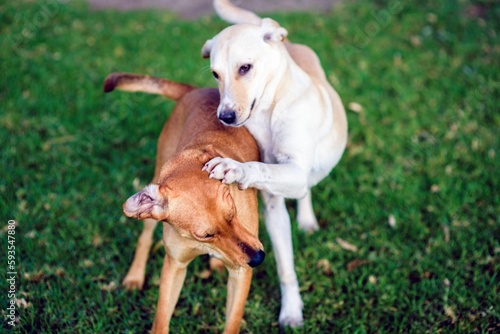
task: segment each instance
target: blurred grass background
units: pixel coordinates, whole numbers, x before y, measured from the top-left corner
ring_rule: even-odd
[[[305,306],[305,327],[285,332],[310,333],[421,333],[425,332],[482,333],[499,332],[500,206],[499,158],[500,102],[500,7],[496,1],[359,1],[336,6],[331,13],[272,14],[288,30],[291,41],[304,43],[316,50],[329,78],[347,107],[350,130],[348,149],[338,167],[312,191],[321,231],[309,236],[295,230],[294,241],[296,265]],[[163,250],[159,248],[150,257],[145,290],[127,293],[119,285],[130,263],[142,223],[124,218],[120,206],[134,191],[133,180],[146,184],[153,174],[156,139],[174,103],[155,96],[122,93],[102,94],[102,81],[109,72],[123,71],[154,75],[201,86],[215,86],[209,70],[209,62],[199,57],[202,44],[227,25],[213,16],[187,22],[166,11],[92,12],[83,1],[8,1],[0,3],[0,130],[2,174],[0,184],[2,227],[0,234],[3,249],[7,249],[7,220],[16,220],[18,322],[15,333],[146,333],[151,327],[156,303]],[[225,274],[203,278],[206,262],[200,258],[191,265],[171,326],[172,333],[221,332],[224,324]],[[256,268],[242,328],[247,333],[277,333],[280,295],[272,249],[264,228],[260,233],[268,255],[264,264]],[[6,315],[7,299],[2,298],[2,315]],[[1,279],[0,291],[8,291],[7,282]],[[2,320],[2,331],[12,328]],[[294,218],[294,202],[289,207]]]

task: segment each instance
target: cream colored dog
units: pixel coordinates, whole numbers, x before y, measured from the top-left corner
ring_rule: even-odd
[[[262,190],[265,207],[265,221],[275,252],[282,295],[282,305],[279,318],[280,325],[300,326],[303,321],[302,309],[303,305],[294,268],[290,220],[283,198],[298,198],[298,222],[301,229],[308,231],[319,229],[312,207],[310,188],[326,177],[341,158],[347,142],[347,123],[344,107],[337,93],[328,82],[315,53],[307,46],[287,42],[287,31],[270,18],[261,19],[252,12],[235,7],[226,0],[214,0],[214,7],[223,19],[236,24],[225,29],[204,45],[202,55],[210,58],[212,72],[218,83],[221,99],[217,111],[220,121],[231,126],[246,126],[258,142],[263,163],[257,162],[242,163],[228,158],[214,158],[203,167],[212,178],[219,179],[228,184],[236,182],[241,189],[252,187]]]

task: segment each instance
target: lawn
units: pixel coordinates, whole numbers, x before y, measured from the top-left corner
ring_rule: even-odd
[[[305,322],[303,328],[283,332],[312,333],[491,333],[500,331],[500,35],[500,5],[494,1],[359,1],[338,6],[330,13],[277,13],[271,16],[287,28],[292,41],[305,43],[317,51],[327,75],[346,105],[350,130],[348,147],[338,167],[312,191],[321,230],[309,236],[295,229],[295,202],[289,202],[293,223],[296,267],[303,295]],[[157,246],[150,257],[144,291],[126,292],[120,285],[129,265],[142,223],[124,217],[120,206],[135,191],[134,184],[147,184],[153,173],[156,138],[174,103],[160,97],[119,92],[104,95],[101,82],[109,72],[123,71],[160,76],[200,86],[215,86],[207,61],[199,56],[202,44],[227,25],[213,16],[189,22],[165,11],[93,12],[81,1],[22,1],[0,2],[0,107],[1,209],[2,318],[9,315],[9,273],[13,271],[15,275],[15,328],[2,319],[0,332],[37,333],[148,333],[154,316],[163,249]],[[206,261],[202,257],[191,264],[171,325],[172,333],[221,332],[224,325],[225,273],[205,277]],[[279,333],[278,321],[280,293],[272,247],[262,223],[260,237],[267,251],[266,261],[255,270],[242,328],[245,333]],[[8,268],[8,246],[15,247],[14,268]]]

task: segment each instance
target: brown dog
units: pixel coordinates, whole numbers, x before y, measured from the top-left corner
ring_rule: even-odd
[[[217,89],[196,89],[191,86],[157,78],[115,72],[106,78],[104,90],[110,92],[116,88],[129,91],[140,91],[160,94],[178,101],[158,140],[156,167],[152,184],[128,199],[122,208],[127,216],[145,220],[144,229],[139,239],[133,263],[123,283],[128,288],[142,288],[146,263],[154,229],[158,220],[163,222],[163,238],[166,254],[161,274],[160,293],[152,333],[167,333],[170,320],[180,293],[186,273],[186,267],[197,255],[206,254],[221,260],[229,271],[225,333],[238,332],[250,286],[252,269],[264,260],[263,246],[258,239],[258,213],[256,193],[255,189],[239,190],[237,185],[228,185],[209,178],[208,173],[202,171],[203,164],[215,157],[229,157],[243,162],[259,160],[258,147],[253,138],[245,128],[230,128],[223,125],[217,120],[216,109],[219,103],[219,95]]]

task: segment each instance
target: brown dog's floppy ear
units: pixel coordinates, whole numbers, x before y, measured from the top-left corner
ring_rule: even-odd
[[[279,42],[284,41],[287,36],[288,33],[286,29],[282,27],[275,21],[269,18],[264,18],[261,22],[261,27],[264,28],[265,34],[264,32],[264,37],[263,37],[266,42]]]
[[[126,216],[136,218],[140,220],[148,218],[152,218],[160,221],[167,218],[167,207],[166,202],[159,191],[159,185],[153,184],[148,186],[141,191],[130,197],[123,205],[123,210]]]
[[[216,157],[221,157],[222,155],[210,144],[211,145],[207,145],[200,155],[199,158],[200,162],[203,164],[207,163],[210,160]]]
[[[207,40],[202,48],[202,57],[205,58],[209,58],[210,56],[211,51],[213,43],[213,40],[211,39],[209,40]]]

